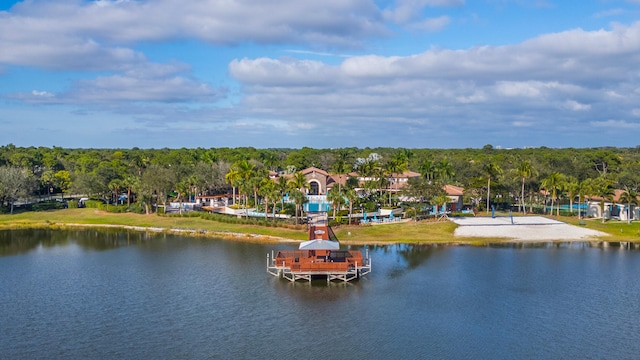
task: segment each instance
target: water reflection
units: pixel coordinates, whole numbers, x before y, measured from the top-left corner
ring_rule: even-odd
[[[640,268],[637,250],[624,251],[624,243],[549,243],[493,244],[486,247],[408,244],[368,247],[373,263],[373,273],[351,284],[321,281],[292,283],[266,274],[266,251],[295,247],[290,244],[254,244],[159,234],[92,229],[72,231],[25,230],[0,233],[0,248],[4,257],[0,258],[1,287],[0,292],[0,350],[6,359],[109,358],[325,358],[450,358],[454,359],[573,358],[637,358],[640,346],[627,337],[610,335],[640,333],[640,282],[636,281]]]
[[[163,234],[131,231],[116,229],[69,230],[26,229],[24,230],[0,230],[0,256],[9,256],[23,254],[27,253],[40,247],[47,248],[62,246],[66,246],[73,243],[78,245],[85,250],[104,251],[132,245],[140,245],[145,243],[152,239],[162,238]]]
[[[628,242],[618,242],[596,241],[565,241],[543,242],[531,242],[510,242],[488,243],[484,245],[493,248],[524,249],[532,248],[549,249],[554,249],[571,248],[575,249],[594,248],[617,248],[635,251],[640,250],[640,243]]]
[[[325,280],[314,280],[310,282],[306,281],[291,282],[285,279],[274,278],[274,288],[278,296],[283,296],[292,297],[300,301],[315,301],[319,300],[328,301],[335,301],[346,298],[350,296],[354,296],[358,291],[362,290],[363,282],[368,280],[365,278],[352,282],[328,282]]]

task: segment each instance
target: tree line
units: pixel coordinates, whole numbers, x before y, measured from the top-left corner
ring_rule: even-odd
[[[614,189],[623,189],[629,202],[635,201],[640,185],[640,148],[550,148],[500,149],[487,145],[480,149],[406,149],[402,148],[278,149],[235,148],[127,149],[73,149],[57,147],[17,147],[11,144],[0,147],[0,205],[9,212],[17,200],[31,196],[47,197],[52,194],[85,194],[108,203],[115,203],[121,194],[126,194],[126,206],[150,213],[169,200],[182,201],[195,194],[221,194],[229,192],[239,196],[238,206],[252,207],[258,204],[268,213],[276,209],[281,211],[288,206],[282,202],[282,195],[286,193],[294,203],[296,218],[303,203],[306,185],[298,171],[312,166],[344,177],[347,183],[337,185],[337,194],[327,194],[335,209],[345,206],[371,209],[377,206],[396,206],[400,200],[398,193],[426,202],[436,203],[445,200],[441,185],[448,184],[464,187],[467,200],[483,211],[497,203],[517,204],[523,212],[534,210],[532,205],[551,202],[559,213],[559,203],[587,197],[611,198]],[[399,189],[399,183],[389,183],[390,175],[408,170],[421,174]],[[269,171],[290,175],[274,181],[269,179]],[[366,197],[359,197],[351,193],[357,187],[364,188]],[[359,184],[357,177],[366,180]]]

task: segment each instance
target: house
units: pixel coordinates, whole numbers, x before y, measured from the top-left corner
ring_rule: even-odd
[[[308,195],[325,195],[328,191],[327,184],[332,175],[321,169],[313,167],[311,167],[301,171],[303,175],[307,178],[309,185],[307,192]]]
[[[635,220],[640,218],[640,208],[632,203],[629,207],[627,203],[620,203],[621,196],[625,191],[620,189],[616,189],[611,200],[604,200],[604,219],[612,219],[625,221],[630,220]],[[598,218],[602,218],[602,211],[601,207],[602,199],[601,197],[593,197],[587,200],[587,216]],[[640,201],[640,196],[635,200]]]
[[[444,189],[447,195],[450,199],[451,211],[458,211],[462,210],[463,206],[463,202],[464,188],[458,186],[450,185],[444,185]]]

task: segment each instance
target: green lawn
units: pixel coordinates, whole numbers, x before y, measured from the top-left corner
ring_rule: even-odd
[[[297,240],[306,240],[308,236],[306,230],[223,223],[194,217],[167,217],[151,215],[109,213],[86,208],[84,209],[69,209],[40,212],[28,212],[12,215],[0,215],[0,229],[47,227],[63,227],[67,224],[103,224],[152,227],[166,229],[184,229],[205,230],[209,232],[225,232],[271,236]],[[394,243],[398,242],[409,243],[458,243],[481,244],[489,241],[484,238],[454,238],[453,234],[457,225],[448,221],[431,221],[412,222],[374,226],[341,226],[333,229],[341,242],[355,244]],[[629,224],[625,222],[609,221],[604,224],[598,219],[585,220],[583,225],[579,225],[579,220],[574,217],[559,217],[558,220],[611,234],[606,240],[611,241],[640,241],[640,221]]]
[[[48,227],[62,226],[66,224],[104,224],[149,227],[168,229],[190,229],[220,232],[231,232],[283,237],[298,240],[304,240],[308,237],[306,231],[282,228],[278,228],[249,225],[223,223],[191,217],[166,217],[154,215],[145,215],[126,213],[119,214],[115,213],[108,213],[94,209],[69,209],[40,212],[28,212],[12,215],[0,215],[0,229],[8,228]]]

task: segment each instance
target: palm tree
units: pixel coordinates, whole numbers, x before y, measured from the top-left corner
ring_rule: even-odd
[[[193,174],[188,177],[187,181],[189,186],[189,190],[188,192],[189,198],[193,193],[194,199],[198,194],[198,189],[202,187],[204,182],[197,174]]]
[[[553,172],[543,179],[541,184],[543,188],[547,190],[550,194],[552,203],[551,204],[551,209],[550,213],[552,216],[553,212],[554,202],[557,197],[558,192],[562,190],[562,185],[564,181],[564,175],[558,172]],[[557,214],[559,217],[559,200],[558,202]]]
[[[334,221],[336,218],[336,213],[337,211],[341,206],[344,202],[344,198],[339,188],[334,187],[333,186],[327,195],[327,200],[330,201],[333,207],[333,215]]]
[[[109,182],[108,186],[112,193],[115,200],[114,202],[117,206],[117,202],[119,190],[122,186],[122,184],[121,180],[117,179],[114,179]]]
[[[295,210],[296,224],[300,223],[299,222],[298,220],[299,218],[299,210],[302,204],[303,204],[308,201],[305,193],[297,189],[296,189],[289,191],[289,197],[293,199],[295,204]]]
[[[627,203],[627,223],[630,224],[631,220],[631,204],[638,205],[638,192],[634,189],[627,186],[626,188],[625,186],[625,190],[621,195],[619,200],[623,203]]]
[[[266,173],[264,169],[259,170],[251,172],[250,178],[247,180],[251,187],[253,191],[254,197],[254,206],[258,206],[258,194],[260,186],[262,185],[264,180],[270,181],[268,178],[268,173]]]
[[[309,187],[309,184],[305,175],[301,172],[294,173],[289,182],[291,187],[291,188],[296,189],[303,192]]]
[[[340,176],[347,173],[350,169],[350,168],[347,162],[348,154],[346,151],[342,150],[343,151],[338,151],[338,153],[334,163],[332,169],[336,174]],[[341,194],[341,181],[338,181],[338,189]]]
[[[602,223],[606,222],[605,221],[604,210],[604,206],[605,200],[612,200],[614,194],[614,190],[612,186],[613,182],[604,175],[602,175],[593,181],[593,195],[600,197],[600,206],[602,217]]]
[[[264,178],[261,183],[259,189],[260,195],[263,197],[265,206],[265,219],[268,219],[269,210],[268,205],[269,207],[269,199],[277,198],[277,194],[278,194],[275,183],[270,179]]]
[[[241,188],[246,191],[243,191],[244,195],[244,202],[246,208],[248,205],[248,195],[250,191],[254,189],[250,181],[253,175],[254,166],[246,160],[242,160],[236,163],[237,167],[237,171],[239,172],[241,180]]]
[[[567,197],[569,198],[570,204],[570,213],[573,213],[573,201],[575,197],[579,193],[580,189],[580,184],[577,178],[573,176],[567,176],[564,181],[562,185],[562,189],[566,192]]]
[[[486,212],[489,213],[490,203],[490,195],[491,179],[498,176],[498,175],[502,174],[502,170],[500,166],[493,162],[488,162],[483,165],[483,171],[487,179],[487,196],[486,205],[487,207]]]
[[[131,196],[132,189],[136,187],[140,180],[137,176],[135,176],[129,175],[131,176],[126,176],[123,180],[123,184],[127,189],[127,206],[130,206]]]
[[[177,199],[179,203],[179,214],[182,214],[182,206],[184,198],[189,195],[190,185],[188,180],[182,180],[176,184],[175,190],[177,194]]]
[[[521,187],[521,200],[520,204],[522,213],[526,215],[525,194],[525,181],[533,176],[537,173],[535,169],[532,166],[531,162],[528,160],[523,160],[516,169],[516,174],[522,180]]]
[[[264,165],[266,167],[270,170],[275,170],[278,162],[278,157],[276,153],[270,151],[261,154],[261,158]]]
[[[241,194],[240,198],[242,199],[242,208],[244,211],[245,217],[248,217],[248,194],[253,190],[253,186],[250,181],[242,179],[239,185],[239,193]]]
[[[51,195],[54,182],[55,178],[54,173],[55,175],[55,170],[47,170],[42,173],[41,178],[42,183],[44,184],[47,190],[49,198],[51,198]]]
[[[441,194],[433,199],[436,212],[436,217],[438,217],[438,204],[442,204],[442,214],[444,214],[437,219],[439,220],[447,217],[446,212],[446,205],[450,200],[450,198],[446,195],[445,194]]]
[[[278,177],[278,178],[275,184],[276,184],[276,188],[280,194],[280,199],[282,207],[283,209],[284,207],[284,197],[287,192],[288,188],[288,182],[286,177]]]
[[[588,178],[579,183],[578,195],[578,199],[581,204],[583,200],[586,204],[587,197],[593,194],[593,180],[590,178]],[[578,217],[580,220],[581,216],[581,210],[579,210]],[[585,212],[585,218],[587,213],[588,212]]]
[[[455,173],[450,162],[445,158],[435,165],[435,173],[437,176],[437,178],[443,185],[450,181],[455,175]]]
[[[236,203],[236,195],[235,190],[237,186],[239,188],[243,185],[251,178],[254,167],[246,160],[242,160],[235,163],[230,166],[229,171],[225,176],[226,182],[232,185],[233,197],[232,201],[234,206]],[[246,197],[245,199],[245,205],[246,203]]]
[[[240,180],[241,180],[241,176],[236,167],[232,165],[229,170],[229,172],[225,175],[225,179],[227,183],[231,184],[232,188],[232,205],[236,205],[236,187],[237,187]]]
[[[345,191],[344,195],[348,201],[349,203],[349,225],[351,225],[353,210],[353,205],[356,200],[359,197],[354,189],[349,189]]]
[[[422,175],[427,181],[431,181],[434,180],[435,174],[435,167],[431,160],[426,159],[421,165],[420,164],[419,170]]]
[[[397,153],[386,165],[386,169],[387,173],[391,175],[394,180],[395,188],[397,194],[398,191],[398,179],[400,174],[404,173],[407,169],[408,164],[404,153]],[[391,206],[392,201],[391,194],[391,190],[389,190],[389,206]]]

